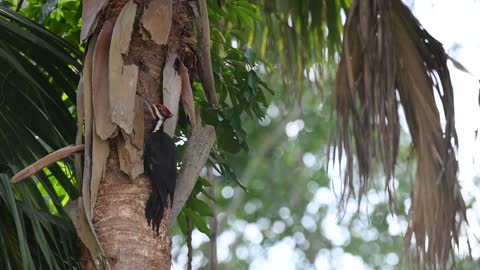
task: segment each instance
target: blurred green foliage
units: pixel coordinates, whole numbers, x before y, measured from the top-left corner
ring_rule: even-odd
[[[8,0],[4,0],[3,3],[24,16],[48,29],[73,45],[80,48],[79,40],[80,38],[81,16],[81,1],[75,0]]]

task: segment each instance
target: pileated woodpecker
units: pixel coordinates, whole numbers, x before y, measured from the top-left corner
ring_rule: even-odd
[[[170,136],[163,131],[163,122],[174,115],[162,104],[154,104],[141,94],[137,93],[143,99],[153,118],[152,128],[151,133],[144,147],[144,174],[150,178],[152,189],[151,193],[146,204],[145,215],[149,226],[158,233],[163,214],[165,208],[171,207],[173,203],[173,198],[176,182],[176,151],[174,142]]]

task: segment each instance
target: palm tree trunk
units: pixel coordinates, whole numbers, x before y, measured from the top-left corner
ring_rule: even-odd
[[[171,243],[168,234],[167,219],[169,213],[165,214],[161,224],[159,236],[148,226],[144,216],[145,203],[150,192],[149,180],[143,175],[132,181],[120,169],[115,143],[111,143],[111,153],[107,161],[105,176],[101,182],[94,215],[94,224],[98,237],[112,269],[170,269],[171,261],[170,249]]]
[[[160,227],[159,235],[148,226],[144,216],[145,203],[151,190],[149,179],[143,175],[143,141],[147,139],[150,129],[150,115],[135,98],[135,91],[141,93],[154,102],[162,102],[162,92],[166,78],[164,70],[169,55],[174,54],[178,55],[173,66],[178,72],[178,63],[183,64],[191,75],[195,73],[195,55],[192,49],[195,42],[192,7],[184,0],[171,0],[131,1],[121,0],[104,3],[100,1],[85,0],[83,10],[82,39],[90,37],[84,67],[84,84],[91,88],[91,95],[85,90],[85,99],[92,102],[92,116],[90,124],[85,113],[85,125],[86,147],[89,148],[87,126],[91,125],[93,130],[90,146],[91,152],[91,179],[84,177],[83,184],[91,187],[83,193],[86,214],[92,213],[92,221],[94,229],[111,269],[171,269],[171,242],[168,235],[169,211],[165,211]],[[95,269],[88,252],[83,252],[82,269]]]

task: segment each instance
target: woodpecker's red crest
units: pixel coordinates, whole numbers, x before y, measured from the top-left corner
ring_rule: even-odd
[[[158,108],[161,115],[166,119],[171,118],[173,115],[165,105],[158,103],[156,105]]]
[[[153,103],[147,98],[141,94],[137,92],[136,94],[142,98],[145,104],[149,110],[153,118],[157,120],[164,120],[172,117],[173,115],[166,106],[160,103]]]

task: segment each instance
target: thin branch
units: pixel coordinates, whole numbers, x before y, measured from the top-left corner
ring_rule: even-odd
[[[211,233],[209,247],[209,270],[217,270],[218,261],[217,260],[217,236],[218,224],[216,216],[216,202],[212,200],[209,205],[213,215],[210,221],[210,227]],[[210,184],[209,195],[213,198],[215,198],[216,178],[213,172],[213,168],[209,165],[207,168],[207,177]]]
[[[16,9],[14,10],[17,12],[19,12],[23,4],[24,0],[20,0],[18,4],[17,5]]]
[[[186,216],[187,224],[187,230],[188,228],[187,235],[187,248],[188,250],[187,255],[188,259],[187,266],[187,270],[192,270],[193,252],[192,241],[193,223],[191,218],[187,217]]]
[[[200,19],[201,39],[199,43],[200,47],[199,60],[199,73],[204,89],[207,99],[210,104],[217,105],[217,100],[216,91],[211,60],[210,47],[210,32],[208,14],[208,10],[206,0],[198,0],[199,6]]]

